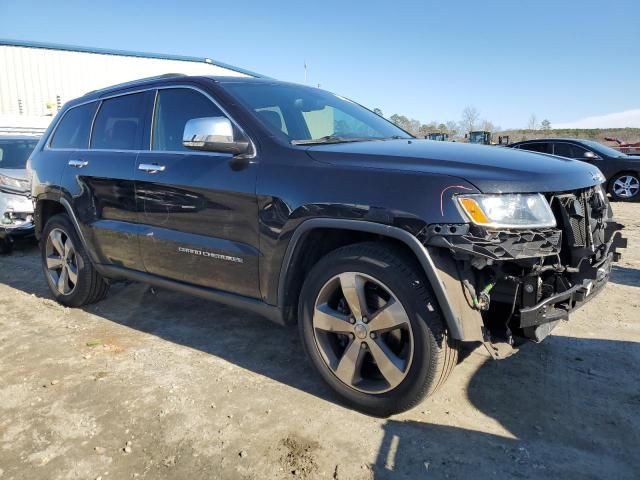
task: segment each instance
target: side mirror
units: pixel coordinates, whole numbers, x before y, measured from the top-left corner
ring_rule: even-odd
[[[190,149],[223,153],[230,153],[236,155],[247,153],[250,147],[247,139],[243,138],[235,138],[233,125],[227,117],[202,117],[188,120],[185,126],[183,136],[183,146]]]
[[[600,157],[593,152],[589,151],[586,151],[583,155],[584,158],[591,160],[596,160],[600,158]]]

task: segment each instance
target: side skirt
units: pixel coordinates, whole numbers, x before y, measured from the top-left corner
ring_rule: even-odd
[[[111,265],[94,265],[100,274],[110,279],[117,280],[129,280],[171,290],[220,303],[233,307],[250,311],[265,317],[277,324],[284,326],[285,324],[281,310],[278,307],[270,305],[258,299],[243,296],[219,290],[194,285],[161,277],[147,273]]]

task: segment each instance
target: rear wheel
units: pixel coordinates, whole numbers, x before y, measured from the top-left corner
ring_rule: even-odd
[[[364,412],[379,416],[386,416],[412,408],[443,384],[457,362],[457,349],[448,337],[429,286],[421,272],[396,248],[376,243],[363,243],[349,246],[336,250],[319,261],[305,280],[300,300],[299,317],[300,334],[311,362],[322,377],[345,402]]]
[[[56,300],[61,304],[72,307],[77,307],[101,300],[107,294],[108,286],[105,280],[94,268],[76,232],[67,215],[61,214],[52,217],[47,223],[44,229],[41,240],[41,252],[43,269],[50,290]]]
[[[624,173],[620,173],[614,176],[611,180],[609,188],[609,192],[611,195],[613,200],[620,201],[637,201],[640,197],[640,180],[639,175],[635,173],[626,172]]]

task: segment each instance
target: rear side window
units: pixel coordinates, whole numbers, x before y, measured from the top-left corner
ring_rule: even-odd
[[[144,115],[145,97],[144,93],[138,93],[112,98],[103,101],[97,115],[92,135],[91,148],[100,149],[123,150],[139,150],[141,145],[144,126]]]
[[[82,105],[69,109],[64,115],[56,129],[50,145],[52,148],[69,149],[87,149],[89,141],[89,134],[96,107],[96,102]]]
[[[152,149],[162,151],[176,151],[189,150],[182,145],[184,129],[188,120],[196,118],[224,116],[223,112],[210,100],[199,92],[189,89],[178,88],[174,89],[162,89],[158,91],[154,120],[152,139]]]
[[[520,145],[520,149],[534,152],[543,153],[551,153],[550,143],[539,142],[541,143],[522,144]]]

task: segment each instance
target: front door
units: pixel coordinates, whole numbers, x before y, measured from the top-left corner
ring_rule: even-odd
[[[225,116],[219,107],[205,94],[192,88],[178,87],[157,90],[153,120],[151,150],[140,152],[137,159],[135,176],[139,221],[143,228],[140,238],[142,256],[145,268],[150,273],[191,284],[208,287],[258,298],[258,267],[259,251],[255,189],[257,164],[253,162],[238,167],[230,154],[201,152],[186,149],[182,144],[183,133],[186,122],[193,118]]]

